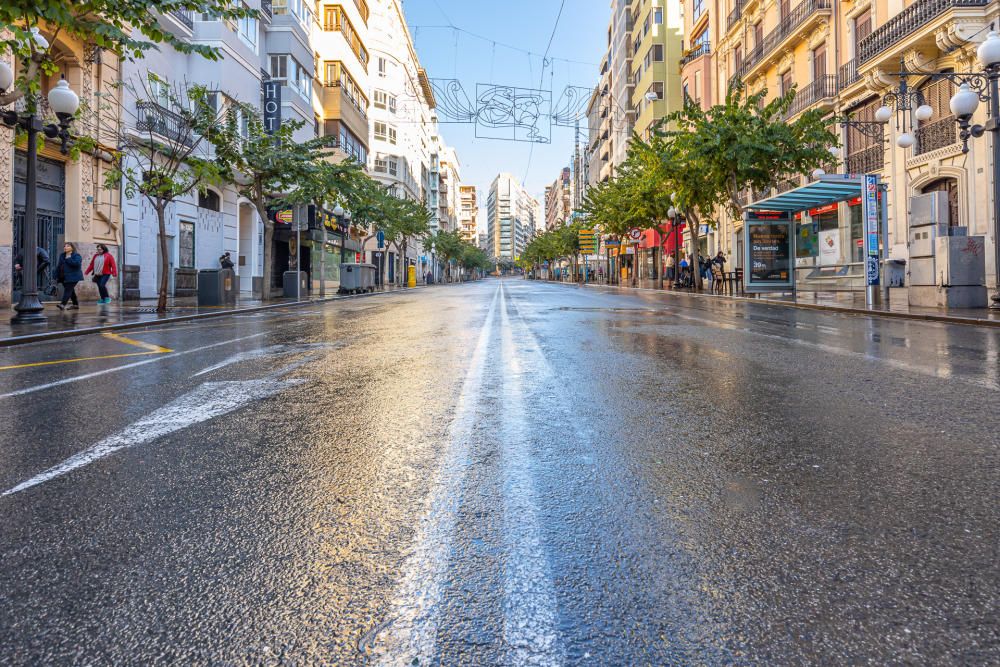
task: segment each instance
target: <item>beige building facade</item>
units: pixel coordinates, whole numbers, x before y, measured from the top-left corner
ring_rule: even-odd
[[[63,75],[81,100],[82,117],[71,126],[71,132],[92,136],[99,147],[94,153],[82,153],[76,161],[61,154],[57,142],[40,142],[38,162],[38,213],[39,243],[50,255],[52,266],[41,275],[40,296],[44,301],[54,299],[54,293],[42,294],[44,287],[53,284],[58,255],[66,241],[75,243],[87,267],[98,243],[105,243],[121,265],[122,237],[119,190],[107,190],[103,187],[106,172],[110,167],[107,150],[114,145],[120,119],[116,105],[105,104],[105,100],[114,98],[115,82],[119,77],[117,59],[112,55],[66,37],[64,33],[56,38],[52,46],[59,71],[52,75],[43,75],[40,88],[43,97]],[[20,297],[20,275],[14,269],[15,259],[20,256],[21,236],[24,221],[26,162],[23,139],[15,143],[13,131],[0,124],[0,305],[8,306]],[[95,284],[86,280],[76,288],[82,299],[97,299]],[[47,110],[47,102],[40,104],[48,122],[56,119]],[[118,290],[117,280],[108,285],[113,294]],[[41,33],[51,41],[53,35],[43,27]],[[23,100],[14,104],[23,109]]]

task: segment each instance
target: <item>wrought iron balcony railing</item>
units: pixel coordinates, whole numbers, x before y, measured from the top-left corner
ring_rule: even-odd
[[[847,156],[845,162],[845,172],[851,174],[866,174],[879,172],[883,169],[885,149],[883,144],[880,140],[879,143]]]
[[[195,136],[188,123],[181,115],[169,110],[154,102],[138,101],[136,105],[137,116],[136,129],[142,132],[149,132],[157,134],[169,140],[188,146],[193,145]]]
[[[727,33],[733,29],[739,22],[742,16],[745,3],[744,0],[739,0],[727,17],[726,29]]]
[[[734,74],[731,80],[743,77],[781,44],[786,39],[793,34],[816,13],[829,11],[831,7],[831,0],[804,0],[786,15],[775,28],[768,33],[760,44],[755,45],[744,57],[743,62]],[[955,1],[974,1],[972,0],[951,0]]]
[[[955,144],[959,141],[957,124],[953,115],[949,115],[945,117],[922,125],[916,129],[914,133],[916,140],[914,147],[914,155],[919,155]]]
[[[710,45],[708,42],[704,42],[688,53],[680,60],[680,65],[683,66],[699,57],[710,54]]]
[[[893,46],[920,28],[929,23],[951,8],[972,7],[986,7],[993,0],[917,0],[862,40],[858,46],[855,60],[861,65],[889,50]]]
[[[857,61],[853,58],[839,68],[839,85],[845,88],[850,86],[860,80],[857,67]]]
[[[829,99],[837,96],[837,77],[833,75],[827,75],[818,78],[808,85],[797,91],[793,101],[784,117],[789,118],[802,112],[825,99]]]
[[[190,30],[193,30],[193,26],[194,24],[192,12],[188,10],[183,10],[177,9],[169,12],[171,17],[172,17]]]

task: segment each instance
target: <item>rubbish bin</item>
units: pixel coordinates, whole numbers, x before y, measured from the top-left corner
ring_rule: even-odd
[[[225,301],[225,292],[223,288],[222,273],[222,269],[202,269],[198,274],[198,306],[221,306]]]
[[[352,264],[344,263],[340,265],[340,286],[338,290],[340,294],[371,292],[375,290],[376,285],[375,281],[376,277],[377,267],[373,264]]]
[[[287,271],[283,273],[283,296],[289,297],[308,296],[308,274],[305,272]],[[296,283],[297,275],[300,282]]]
[[[898,259],[888,259],[885,264],[885,278],[887,286],[892,288],[905,286],[905,269],[906,261]]]

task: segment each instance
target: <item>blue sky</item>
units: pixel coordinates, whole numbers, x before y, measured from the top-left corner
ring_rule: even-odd
[[[431,78],[458,79],[470,98],[474,99],[477,84],[491,83],[538,89],[542,71],[542,57],[556,21],[561,0],[402,0],[421,63]],[[573,149],[573,128],[553,127],[551,144],[533,144],[476,138],[473,125],[443,124],[441,128],[445,141],[457,149],[462,167],[463,183],[477,185],[482,203],[497,172],[508,171],[524,182],[530,192],[538,197],[570,162]],[[610,9],[608,0],[567,0],[549,51],[550,66],[545,69],[543,88],[552,88],[554,98],[558,98],[568,85],[594,87],[598,77],[598,63],[604,51]]]

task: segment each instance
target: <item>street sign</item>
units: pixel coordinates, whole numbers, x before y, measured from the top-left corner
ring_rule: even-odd
[[[379,230],[376,235],[377,243],[377,247],[382,250],[385,246],[385,235],[383,231]]]
[[[580,251],[583,254],[592,254],[596,251],[594,232],[593,230],[581,229],[578,235]]]
[[[632,228],[629,232],[629,238],[633,241],[639,241],[642,236],[642,230],[638,228]]]
[[[610,247],[618,247],[620,244],[620,239],[615,239],[609,238],[604,241],[605,246]]]

